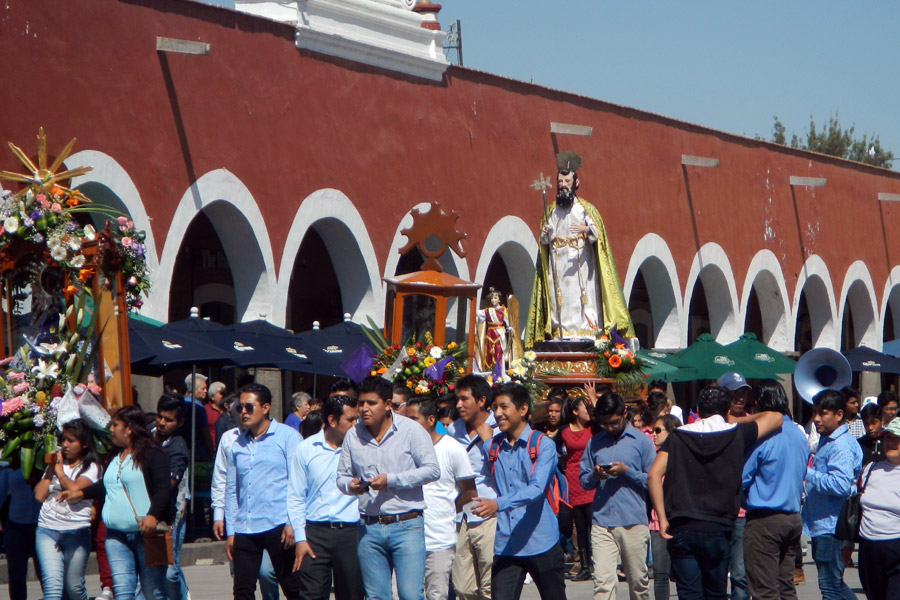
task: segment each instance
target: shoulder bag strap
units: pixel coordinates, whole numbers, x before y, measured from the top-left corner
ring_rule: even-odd
[[[119,467],[118,469],[119,479],[122,485],[125,494],[134,514],[137,523],[140,525],[140,519],[138,515],[131,499],[125,481],[121,478],[121,474],[124,461],[121,457],[121,453],[119,456]]]

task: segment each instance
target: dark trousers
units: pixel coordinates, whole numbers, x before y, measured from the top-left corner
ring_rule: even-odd
[[[524,582],[526,572],[530,573],[542,600],[566,600],[563,554],[561,549],[558,544],[543,554],[525,557],[503,556],[495,556],[492,568],[492,600],[519,600]]]
[[[27,585],[28,563],[30,557],[33,561],[38,578],[41,582],[41,572],[35,549],[36,524],[20,524],[9,520],[4,526],[4,543],[6,551],[9,587],[9,600],[27,600]]]
[[[667,548],[667,540],[663,539],[658,531],[650,531],[650,544],[653,563],[653,574],[654,580],[653,587],[655,600],[668,600],[670,596],[670,586],[669,581],[670,565],[670,561]]]
[[[891,540],[875,541],[861,540],[859,546],[859,576],[868,600],[900,600],[900,538]]]
[[[337,529],[307,523],[306,530],[307,541],[315,554],[315,559],[308,555],[304,559],[299,572],[302,597],[307,600],[329,600],[333,576],[336,600],[363,600],[364,592],[357,552],[357,526]]]
[[[281,539],[283,525],[268,531],[256,534],[235,534],[233,548],[234,579],[233,590],[235,600],[254,600],[257,580],[263,552],[267,551],[271,559],[276,576],[284,594],[290,600],[301,599],[299,578],[298,574],[293,572],[294,548],[285,549]]]
[[[670,560],[672,577],[675,582],[679,600],[724,600],[728,598],[727,589],[731,534],[731,530],[718,532],[682,531],[675,534],[668,542],[668,549]]]
[[[802,531],[802,523],[799,513],[772,513],[758,517],[751,513],[747,516],[744,537],[744,560],[750,593],[754,600],[796,599],[797,595],[793,580],[795,554]]]

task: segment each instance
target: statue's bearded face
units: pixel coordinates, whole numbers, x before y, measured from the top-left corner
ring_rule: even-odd
[[[577,186],[577,180],[574,172],[561,172],[558,173],[557,184],[557,195],[556,197],[557,205],[566,208],[573,204],[575,197],[575,190]]]

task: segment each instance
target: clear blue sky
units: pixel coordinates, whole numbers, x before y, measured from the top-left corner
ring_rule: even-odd
[[[804,138],[811,115],[820,126],[836,111],[843,126],[856,125],[856,133],[878,134],[884,147],[900,157],[900,2],[844,2],[836,0],[685,1],[649,1],[570,0],[562,3],[543,0],[443,0],[439,19],[444,30],[456,19],[461,19],[465,66],[649,111],[741,135],[770,137],[775,114],[788,129]],[[234,0],[206,0],[232,7]],[[900,170],[900,160],[895,160],[893,169]]]

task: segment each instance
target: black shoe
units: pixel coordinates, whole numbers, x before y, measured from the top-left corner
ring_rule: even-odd
[[[576,582],[588,581],[592,580],[592,576],[589,570],[583,568],[579,573],[571,577],[571,581]]]

